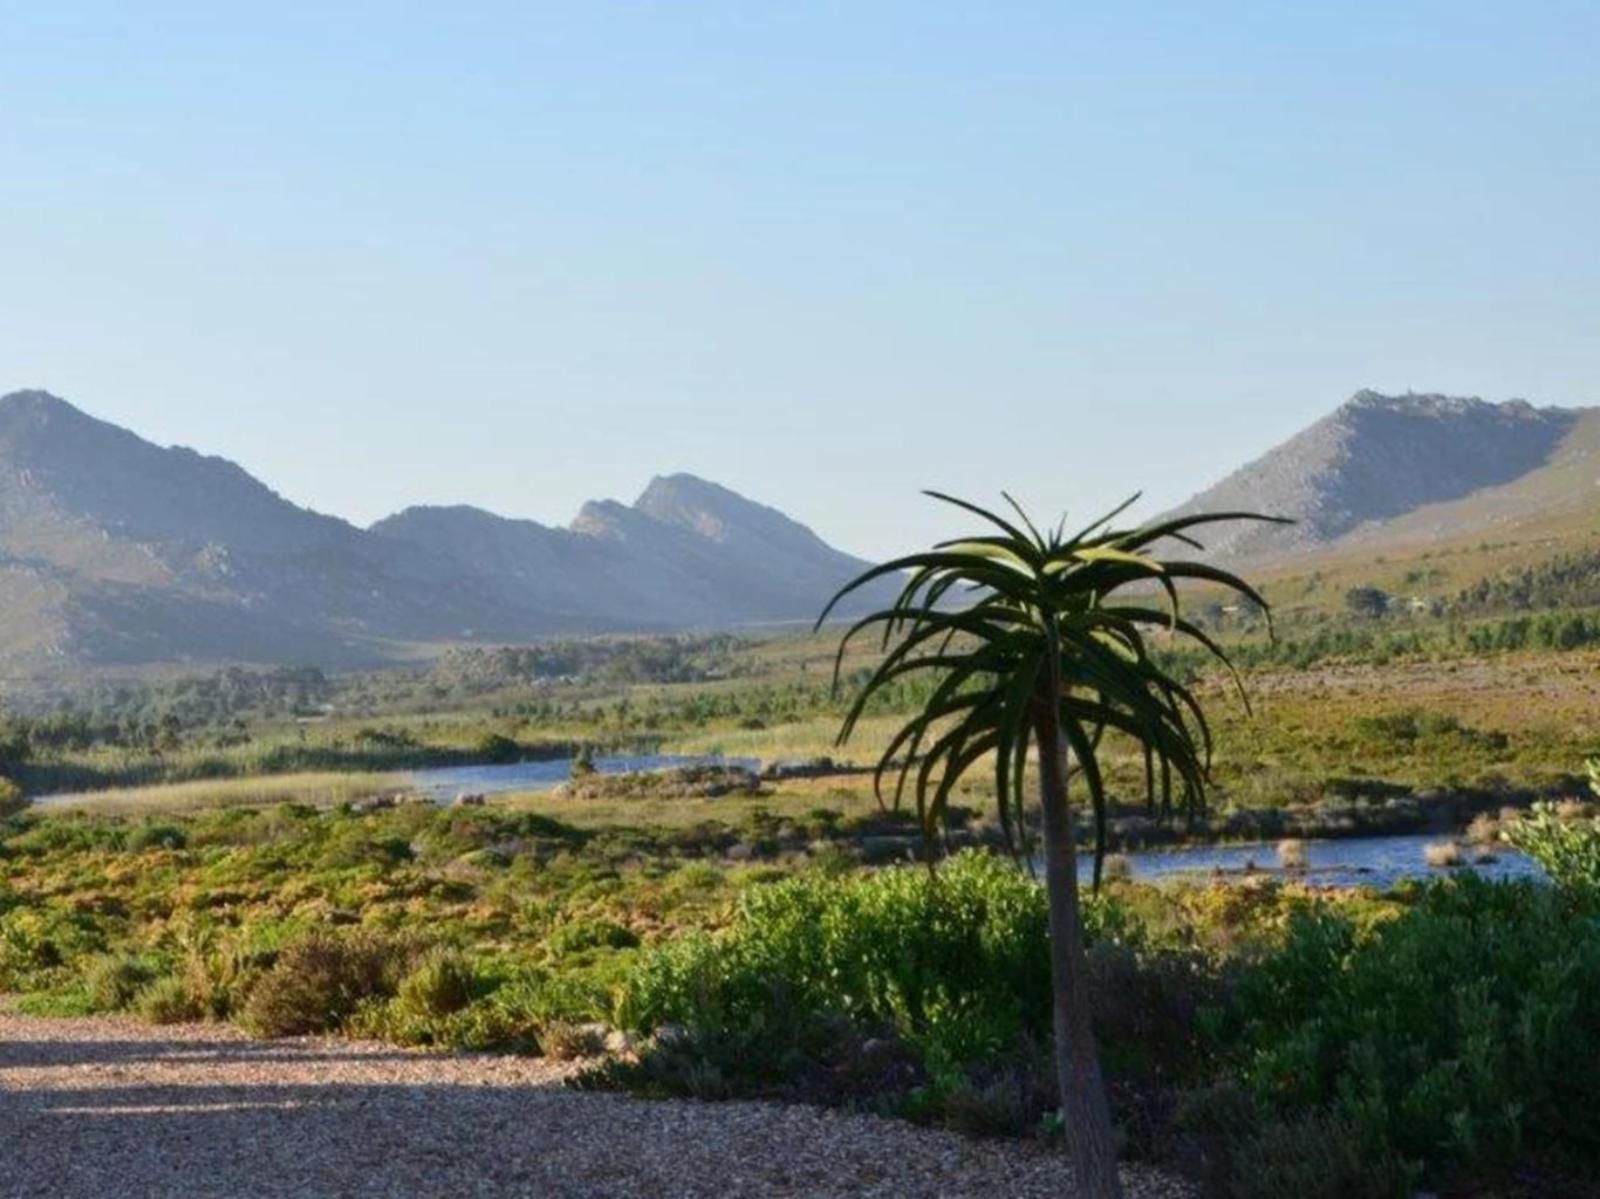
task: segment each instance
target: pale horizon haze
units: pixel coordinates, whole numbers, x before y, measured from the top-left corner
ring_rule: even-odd
[[[39,387],[152,440],[230,457],[293,501],[365,524],[412,503],[461,503],[563,525],[587,498],[633,499],[652,475],[689,470],[785,511],[840,548],[875,558],[963,529],[916,491],[929,486],[988,501],[1006,487],[1044,515],[1090,514],[1143,487],[1145,515],[1182,500],[1369,386],[1585,406],[1600,399],[1600,7],[1579,3],[1347,5],[565,4],[116,5],[0,4],[0,393]]]

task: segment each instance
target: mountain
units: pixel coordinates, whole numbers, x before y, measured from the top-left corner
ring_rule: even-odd
[[[373,526],[373,533],[493,574],[536,596],[543,611],[577,619],[580,615],[596,627],[718,627],[745,623],[813,620],[830,594],[867,564],[830,547],[809,529],[772,508],[757,504],[719,485],[685,474],[654,478],[631,507],[612,500],[587,502],[567,530],[552,529],[530,521],[506,519],[474,508],[410,508]]]
[[[1330,414],[1182,505],[1176,512],[1243,509],[1295,518],[1293,526],[1233,525],[1201,537],[1213,553],[1236,562],[1272,563],[1322,551],[1421,544],[1505,532],[1514,525],[1545,522],[1562,513],[1600,515],[1600,409],[1539,408],[1519,399],[1501,403],[1432,394],[1386,395],[1363,390]]]
[[[782,513],[690,474],[657,476],[632,503],[592,500],[565,529],[463,507],[411,507],[366,529],[299,507],[225,459],[152,444],[42,391],[0,396],[0,672],[12,676],[110,666],[223,662],[370,665],[413,657],[433,645],[461,642],[511,643],[562,634],[730,627],[811,620],[834,590],[865,566]],[[1393,575],[1395,587],[1423,575],[1433,591],[1466,585],[1477,575],[1594,543],[1600,535],[1600,409],[1566,409],[1430,395],[1389,396],[1363,390],[1326,417],[1189,501],[1180,511],[1240,508],[1295,517],[1294,527],[1224,527],[1207,540],[1213,553],[1277,577],[1298,571],[1305,588]],[[887,598],[888,582],[859,597],[846,613]]]
[[[418,643],[527,640],[551,634],[728,626],[813,618],[832,591],[866,564],[836,551],[791,519],[709,482],[682,474],[655,479],[632,507],[609,501],[587,504],[569,529],[555,529],[470,508],[414,507],[365,529],[295,505],[229,461],[183,448],[161,448],[39,390],[0,396],[0,663],[10,672],[203,660],[369,665],[414,653]]]

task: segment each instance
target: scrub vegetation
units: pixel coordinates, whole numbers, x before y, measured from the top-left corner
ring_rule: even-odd
[[[261,1036],[316,1032],[381,1038],[405,1047],[508,1050],[585,1061],[577,1085],[702,1098],[765,1097],[869,1110],[985,1136],[1061,1139],[1044,888],[1006,856],[987,762],[948,791],[948,857],[930,873],[916,811],[881,811],[867,770],[934,687],[902,678],[872,695],[843,750],[833,742],[842,716],[880,660],[874,647],[852,645],[832,688],[836,633],[625,639],[524,651],[464,650],[409,672],[368,675],[233,671],[194,680],[140,681],[8,710],[0,738],[0,987],[31,1013],[125,1012],[147,1021],[227,1020]],[[1148,885],[1127,881],[1127,858],[1108,857],[1102,887],[1081,892],[1085,979],[1119,1153],[1185,1173],[1222,1196],[1407,1196],[1419,1190],[1492,1196],[1579,1194],[1600,1165],[1591,1073],[1569,1068],[1600,1051],[1600,835],[1586,762],[1600,747],[1600,649],[1563,637],[1502,637],[1510,622],[1567,620],[1559,611],[1505,609],[1494,590],[1438,611],[1286,611],[1274,646],[1253,611],[1212,611],[1203,591],[1187,607],[1238,663],[1254,705],[1247,715],[1225,677],[1161,638],[1152,653],[1206,705],[1215,745],[1207,813],[1163,828],[1148,818],[1144,755],[1111,731],[1100,745],[1108,849],[1130,852],[1165,839],[1254,837],[1287,868],[1268,877]],[[715,773],[612,780],[446,808],[412,798],[405,772],[432,765],[589,757],[614,749],[728,755],[794,765],[765,779]],[[1303,838],[1425,829],[1467,858],[1508,842],[1535,857],[1553,883],[1483,883],[1466,871],[1388,892],[1320,889],[1297,869]],[[26,807],[26,796],[87,790],[74,809]],[[1561,602],[1570,578],[1557,571],[1533,590]],[[1093,835],[1093,806],[1078,805],[1075,836]],[[1038,805],[1030,770],[1022,807]]]

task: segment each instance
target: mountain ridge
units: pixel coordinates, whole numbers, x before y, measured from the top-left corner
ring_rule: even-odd
[[[527,640],[558,634],[730,626],[812,618],[835,588],[866,564],[828,546],[801,524],[716,484],[687,475],[660,475],[641,493],[669,519],[611,501],[587,506],[593,528],[554,528],[464,505],[411,507],[364,528],[293,503],[231,461],[183,447],[160,447],[41,390],[0,396],[0,641],[0,664],[11,670],[211,660],[380,665],[420,643]],[[626,522],[629,537],[606,536]]]
[[[1600,409],[1538,407],[1518,398],[1500,403],[1430,392],[1388,395],[1364,388],[1324,417],[1192,497],[1167,515],[1204,511],[1245,509],[1295,519],[1292,526],[1241,525],[1221,528],[1205,539],[1209,551],[1235,563],[1261,564],[1337,546],[1358,538],[1382,542],[1390,529],[1424,508],[1444,509],[1496,489],[1511,489],[1548,466],[1574,434],[1595,420]],[[1470,532],[1473,520],[1465,516],[1436,526],[1437,537]]]
[[[611,498],[586,502],[565,527],[499,515],[469,504],[411,506],[364,527],[295,504],[229,460],[182,447],[160,447],[43,391],[0,396],[0,670],[13,676],[107,667],[230,662],[378,666],[452,643],[512,643],[559,635],[733,627],[812,620],[837,588],[867,567],[785,513],[684,472],[655,475],[630,504]],[[1290,528],[1241,525],[1210,530],[1209,551],[1255,577],[1314,572],[1331,563],[1347,574],[1394,549],[1436,559],[1442,546],[1492,538],[1524,557],[1595,540],[1600,525],[1600,408],[1559,408],[1430,393],[1390,395],[1364,389],[1313,424],[1232,472],[1174,511],[1244,509],[1297,518]],[[894,584],[884,579],[849,604],[844,615],[887,600]]]

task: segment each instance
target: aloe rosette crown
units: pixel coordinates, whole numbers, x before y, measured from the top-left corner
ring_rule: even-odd
[[[1111,527],[1138,495],[1071,536],[1063,523],[1044,532],[1007,496],[1015,521],[961,499],[932,491],[925,493],[987,522],[984,534],[942,542],[927,551],[890,560],[861,574],[836,594],[817,623],[819,628],[843,598],[879,578],[906,576],[895,602],[856,621],[841,639],[834,675],[836,687],[848,644],[866,629],[881,629],[884,657],[852,700],[838,738],[847,741],[872,699],[894,681],[919,673],[935,674],[930,697],[892,736],[876,766],[874,787],[883,801],[885,777],[894,776],[893,803],[898,806],[909,786],[926,832],[941,827],[955,783],[986,756],[993,758],[994,785],[1002,826],[1013,849],[1028,842],[1023,813],[1025,763],[1042,727],[1055,726],[1087,788],[1096,827],[1095,883],[1099,883],[1108,793],[1098,754],[1107,729],[1125,734],[1144,751],[1147,802],[1167,816],[1176,803],[1192,815],[1203,810],[1212,748],[1211,730],[1196,694],[1153,655],[1150,633],[1158,628],[1200,644],[1239,682],[1226,652],[1206,631],[1181,614],[1180,582],[1219,585],[1268,609],[1264,598],[1239,576],[1201,561],[1156,556],[1163,543],[1203,551],[1192,533],[1204,526],[1235,520],[1287,521],[1248,512],[1219,512],[1180,516],[1130,530]]]

